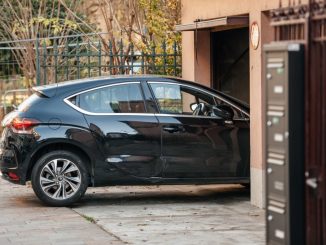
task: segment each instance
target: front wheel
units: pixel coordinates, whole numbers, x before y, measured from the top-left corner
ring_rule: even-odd
[[[31,178],[33,190],[39,199],[48,205],[53,206],[67,206],[79,200],[84,194],[88,186],[88,172],[83,161],[84,160],[74,153],[60,150],[47,153],[40,158],[36,163],[33,169]]]

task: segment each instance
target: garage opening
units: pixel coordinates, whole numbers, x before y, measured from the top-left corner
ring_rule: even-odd
[[[212,84],[213,88],[225,93],[249,104],[249,27],[244,28],[234,29],[212,32],[211,33],[212,67]]]

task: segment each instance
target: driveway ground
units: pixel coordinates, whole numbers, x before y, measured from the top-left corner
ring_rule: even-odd
[[[46,207],[41,204],[34,195],[32,189],[25,186],[20,186],[8,183],[0,178],[0,245],[10,244],[39,245],[58,244],[62,245],[89,244],[122,244],[118,239],[101,229],[95,224],[88,221],[83,217],[69,208],[60,208]]]
[[[0,244],[61,244],[159,244],[265,244],[265,238],[264,211],[250,205],[249,191],[238,185],[158,186],[121,187],[89,188],[85,196],[80,203],[70,208],[53,208],[43,206],[34,195],[32,189],[25,186],[17,186],[0,179]]]

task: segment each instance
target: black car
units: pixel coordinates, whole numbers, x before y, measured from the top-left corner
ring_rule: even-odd
[[[151,76],[125,76],[87,79],[33,88],[34,93],[14,111],[7,115],[2,122],[3,131],[0,143],[0,168],[3,178],[18,184],[24,184],[30,180],[35,193],[46,204],[56,206],[70,205],[82,197],[88,186],[169,184],[249,183],[250,166],[249,127],[249,106],[231,97],[201,85],[175,78]]]

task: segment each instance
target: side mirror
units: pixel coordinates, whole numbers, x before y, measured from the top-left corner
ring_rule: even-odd
[[[216,106],[213,106],[213,110],[212,110],[214,115],[222,118],[226,120],[232,120],[234,116],[234,112],[232,108],[233,107],[231,107],[227,105],[220,105]]]
[[[198,106],[198,104],[196,103],[191,103],[190,106],[191,111],[195,111]]]

